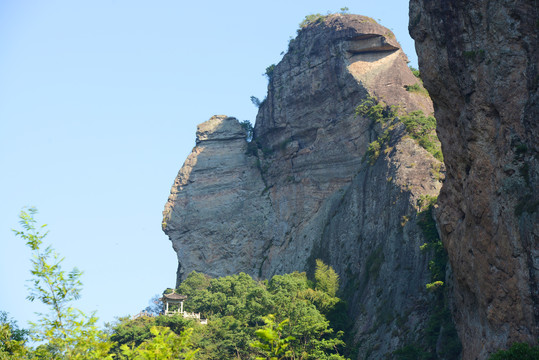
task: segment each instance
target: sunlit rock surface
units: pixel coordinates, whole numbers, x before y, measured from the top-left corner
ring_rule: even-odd
[[[193,270],[217,276],[243,271],[259,279],[294,271],[312,271],[315,258],[321,258],[340,274],[342,296],[348,301],[355,328],[360,357],[381,358],[406,345],[422,340],[423,331],[430,316],[431,295],[426,292],[425,285],[431,280],[427,266],[431,253],[419,250],[425,239],[416,222],[418,200],[423,195],[435,196],[439,193],[442,164],[407,135],[405,127],[398,122],[390,129],[355,113],[356,107],[371,95],[388,105],[397,106],[401,114],[421,109],[427,116],[434,111],[427,95],[405,91],[405,87],[419,82],[409,69],[406,58],[392,32],[366,17],[353,15],[331,15],[302,29],[270,76],[267,96],[258,113],[252,142],[248,143],[237,120],[223,116],[216,116],[199,126],[196,145],[178,175],[165,208],[163,227],[179,257],[178,282]],[[369,144],[381,136],[386,129],[390,139],[372,162],[366,154]]]

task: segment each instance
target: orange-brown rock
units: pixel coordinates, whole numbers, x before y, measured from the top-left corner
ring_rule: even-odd
[[[463,344],[463,359],[486,359],[491,352],[515,342],[537,343],[539,332],[539,177],[538,169],[539,109],[539,7],[537,1],[523,0],[496,0],[490,1],[468,0],[410,0],[410,32],[416,43],[422,77],[434,103],[447,174],[439,200],[438,220],[454,273],[454,316]]]

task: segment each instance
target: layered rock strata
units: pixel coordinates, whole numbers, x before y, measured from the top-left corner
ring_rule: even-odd
[[[539,7],[537,1],[519,0],[514,1],[502,0],[487,1],[469,0],[410,0],[410,32],[416,43],[421,74],[435,104],[438,131],[447,168],[447,177],[440,195],[438,217],[443,241],[447,249],[455,277],[455,293],[454,315],[463,345],[463,359],[486,359],[491,352],[515,342],[537,343],[539,332],[539,177],[538,171],[539,105],[538,89],[539,79]]]
[[[217,276],[243,271],[257,278],[268,278],[275,274],[296,271],[311,271],[315,259],[320,258],[335,268],[341,277],[343,295],[350,303],[350,314],[355,320],[356,337],[361,358],[381,358],[410,343],[420,341],[429,316],[431,297],[424,287],[431,280],[427,265],[431,255],[419,249],[426,240],[416,221],[419,200],[427,195],[436,196],[441,186],[440,169],[443,165],[408,135],[403,124],[389,110],[392,105],[399,115],[419,110],[428,115],[433,112],[432,103],[424,94],[406,91],[405,86],[420,83],[406,65],[406,58],[393,34],[367,17],[351,15],[330,15],[312,23],[299,31],[298,37],[291,42],[287,53],[269,76],[268,94],[258,113],[252,142],[248,143],[237,120],[219,115],[200,125],[197,132],[197,143],[178,175],[165,208],[163,227],[179,257],[178,282],[193,270]],[[356,107],[376,98],[384,110],[385,120],[355,113]],[[367,150],[375,140],[381,145],[377,152]]]
[[[245,131],[236,119],[222,115],[214,117],[198,126],[196,137],[196,146],[186,160],[175,181],[166,207],[163,228],[171,237],[173,247],[178,256],[178,282],[194,269],[215,277],[234,274],[240,271],[251,273],[260,264],[260,257],[271,244],[270,232],[264,231],[254,234],[253,229],[264,229],[275,222],[271,204],[260,200],[265,187],[254,157],[246,155],[247,149],[246,135]],[[256,236],[256,241],[249,240]]]

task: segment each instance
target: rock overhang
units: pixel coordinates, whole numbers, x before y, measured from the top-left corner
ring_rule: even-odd
[[[362,15],[342,14],[332,14],[323,17],[323,21],[314,22],[299,30],[297,39],[301,38],[304,34],[310,33],[315,35],[319,33],[325,37],[330,41],[362,41],[376,39],[380,39],[386,48],[395,50],[401,48],[395,36],[391,30],[379,24],[373,19]]]
[[[223,115],[214,115],[208,120],[202,123],[197,126],[196,140],[196,144],[206,141],[215,140],[213,141],[242,139],[246,138],[246,132],[236,118]]]

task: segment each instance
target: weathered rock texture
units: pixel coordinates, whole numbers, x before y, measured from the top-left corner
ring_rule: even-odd
[[[439,200],[438,218],[444,243],[454,272],[455,300],[454,315],[463,345],[463,359],[486,359],[489,353],[518,341],[536,343],[539,335],[539,218],[538,129],[539,107],[537,87],[539,82],[539,3],[534,0],[499,0],[489,1],[467,0],[410,0],[410,32],[416,43],[421,73],[435,105],[438,129],[447,168],[447,176]]]
[[[343,293],[350,303],[350,313],[357,319],[355,328],[361,358],[379,359],[412,342],[421,342],[422,332],[429,318],[431,296],[424,289],[430,278],[427,266],[430,254],[418,248],[426,241],[416,221],[418,199],[423,195],[437,196],[441,186],[439,170],[442,164],[408,136],[404,126],[398,120],[380,123],[355,114],[356,107],[372,95],[390,105],[400,106],[401,113],[419,110],[431,115],[433,108],[427,96],[406,91],[404,87],[418,82],[406,65],[406,58],[393,34],[367,17],[348,15],[333,15],[305,27],[290,44],[287,54],[269,75],[268,95],[257,116],[253,141],[248,144],[237,120],[218,115],[198,127],[196,146],[179,173],[164,211],[164,230],[169,236],[178,255],[178,282],[193,270],[217,276],[243,271],[258,278],[267,278],[275,274],[296,271],[311,271],[314,260],[319,257],[334,267],[341,277]],[[377,158],[365,156],[369,144],[381,136],[385,130],[388,139]]]
[[[178,271],[178,280],[182,279],[193,270],[202,271],[212,276],[224,276],[242,271],[250,273],[260,262],[259,257],[271,243],[267,230],[255,234],[250,231],[258,228],[263,229],[273,221],[273,211],[270,203],[261,200],[261,194],[265,187],[258,169],[255,165],[255,158],[246,155],[247,145],[245,131],[236,119],[222,116],[215,116],[198,126],[196,145],[181,169],[172,188],[169,202],[166,207],[163,227],[171,237],[174,249],[177,253],[179,262]],[[256,237],[256,241],[249,240]]]

